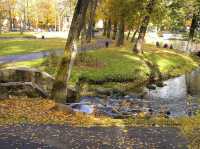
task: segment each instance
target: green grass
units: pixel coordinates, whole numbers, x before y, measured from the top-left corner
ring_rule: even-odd
[[[8,68],[17,68],[21,67],[34,68],[40,67],[41,70],[41,67],[42,63],[46,60],[43,58],[40,59],[28,61],[17,62],[15,63],[4,64],[3,63],[1,67]]]
[[[0,40],[0,56],[14,55],[23,54],[31,53],[36,52],[51,50],[59,49],[63,49],[65,44],[65,40],[61,39],[43,39],[45,40],[39,39],[32,39],[28,40],[24,39],[25,40]]]
[[[6,33],[2,33],[0,34],[0,38],[5,37],[5,38],[9,37],[14,38],[23,38],[28,37],[26,38],[33,37],[34,37],[31,32],[25,32],[22,34],[19,32],[8,32]]]
[[[114,80],[123,81],[122,82],[126,80],[143,81],[147,80],[151,72],[151,68],[144,62],[147,61],[158,67],[159,70],[163,76],[172,77],[180,75],[191,71],[199,66],[199,61],[192,57],[178,51],[165,49],[158,49],[153,46],[149,45],[144,46],[145,50],[144,56],[139,56],[133,53],[128,49],[132,49],[129,44],[128,46],[119,48],[113,47],[96,51],[91,51],[85,54],[87,58],[94,59],[87,63],[93,63],[95,65],[89,67],[85,66],[80,63],[79,65],[74,67],[74,74],[71,78],[75,79],[79,76],[83,76],[89,80],[110,80],[108,79]]]
[[[96,81],[107,80],[120,81],[131,80],[138,76],[142,77],[149,73],[149,69],[146,67],[144,62],[140,60],[140,58],[129,51],[126,49],[130,49],[127,47],[119,48],[113,47],[112,48],[93,51],[86,53],[86,57],[91,59],[91,61],[87,61],[85,66],[80,63],[80,65],[74,67],[74,76],[71,78],[76,79],[78,75],[87,79],[87,80]],[[90,64],[94,64],[92,65],[90,67]],[[84,59],[83,62],[84,64]]]
[[[71,83],[76,83],[79,77],[83,78],[88,81],[93,82],[104,82],[106,87],[124,87],[126,88],[130,86],[133,87],[137,87],[143,85],[149,78],[153,70],[154,71],[159,71],[165,79],[177,76],[191,71],[199,66],[199,59],[194,56],[191,56],[179,51],[175,50],[163,49],[159,49],[151,45],[145,45],[144,49],[144,55],[137,55],[131,52],[131,44],[123,47],[111,47],[106,49],[102,49],[88,52],[80,54],[77,61],[72,74]],[[49,64],[45,64],[47,60],[42,59],[34,61],[13,63],[6,66],[13,67],[18,67],[22,66],[41,68],[41,69],[54,74],[57,64],[55,58],[53,61],[53,65]],[[157,69],[152,68],[147,65],[147,62],[152,64]],[[132,83],[111,83],[114,82],[123,82],[130,81]],[[52,43],[47,42],[48,46]],[[35,47],[30,47],[33,49]]]

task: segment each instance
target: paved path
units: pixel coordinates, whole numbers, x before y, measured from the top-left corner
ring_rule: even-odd
[[[0,40],[31,40],[36,39],[36,37],[0,37]]]
[[[179,135],[179,131],[174,128],[129,128],[125,130],[121,128],[117,127],[112,127],[106,128],[102,127],[82,128],[77,128],[68,126],[48,125],[40,125],[36,126],[30,125],[21,125],[17,126],[0,126],[0,149],[187,149],[186,140]]]
[[[63,53],[63,49],[56,49],[58,50],[45,51],[32,53],[28,54],[20,55],[1,56],[0,57],[0,64],[15,62],[24,61],[34,60],[37,59],[47,57],[53,52],[57,54],[58,55],[62,55]],[[79,47],[78,51],[85,51],[90,50],[97,49],[105,47],[105,42],[108,41],[111,43],[112,42],[111,40],[101,39],[102,40],[97,40],[96,44],[89,44],[82,47]]]

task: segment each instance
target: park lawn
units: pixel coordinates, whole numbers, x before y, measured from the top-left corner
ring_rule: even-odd
[[[25,32],[22,34],[19,32],[4,32],[6,33],[2,33],[0,34],[0,38],[6,37],[4,38],[27,38],[34,37],[32,33],[30,32]]]
[[[152,71],[159,71],[162,75],[164,80],[166,79],[184,74],[191,71],[199,66],[200,60],[195,56],[191,55],[175,50],[165,49],[161,48],[157,48],[152,45],[144,45],[144,55],[138,55],[134,54],[131,50],[131,45],[129,44],[123,47],[113,47],[90,51],[79,54],[73,71],[71,79],[71,83],[74,84],[80,78],[92,84],[99,84],[103,83],[108,86],[119,86],[118,82],[128,85],[130,81],[132,86],[133,84],[135,87],[140,86],[147,82],[149,78]],[[48,72],[53,75],[55,75],[55,69],[58,63],[53,65],[45,63],[50,60],[45,59],[33,60],[35,61],[22,62],[14,63],[6,65],[6,67],[33,67],[40,68]],[[147,65],[147,62],[151,63],[156,66],[158,70],[152,70],[152,68]],[[52,61],[55,63],[55,60]]]
[[[128,46],[118,48],[114,47],[111,47],[107,49],[103,49],[95,51],[91,51],[85,54],[86,62],[81,62],[74,67],[72,78],[75,82],[75,79],[82,77],[89,81],[94,82],[119,82],[134,81],[137,85],[137,83],[141,83],[148,80],[150,74],[153,70],[147,65],[145,61],[152,63],[157,66],[160,72],[165,78],[165,79],[181,75],[191,71],[199,66],[200,60],[194,56],[190,56],[182,52],[175,50],[171,50],[167,49],[157,48],[151,45],[144,45],[144,55],[136,55],[130,50],[132,45],[126,45]],[[86,59],[92,60],[90,61]]]
[[[51,50],[64,49],[65,41],[64,39],[32,39],[28,40],[26,39],[23,39],[19,40],[0,40],[0,56],[17,55],[22,54],[26,54],[36,52]]]
[[[45,59],[43,58],[41,58],[39,59],[28,61],[15,62],[11,63],[5,64],[0,65],[0,68],[12,68],[10,69],[15,68],[36,68],[40,67],[41,70],[41,66],[45,61]]]

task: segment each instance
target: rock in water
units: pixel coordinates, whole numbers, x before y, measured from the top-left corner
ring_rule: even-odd
[[[163,82],[159,81],[160,82],[156,82],[156,86],[159,87],[164,87],[165,85]]]
[[[148,85],[147,84],[147,88],[150,90],[156,90],[156,86],[154,85],[150,85],[152,84]]]
[[[97,94],[102,95],[110,96],[112,91],[109,89],[101,88],[97,88],[96,91]]]

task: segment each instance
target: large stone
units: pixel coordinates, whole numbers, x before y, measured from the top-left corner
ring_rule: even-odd
[[[17,82],[33,82],[31,83],[36,84],[40,87],[46,92],[49,94],[51,91],[54,80],[54,78],[48,74],[44,72],[42,72],[36,69],[20,68],[18,69],[1,69],[0,72],[0,83]]]
[[[11,82],[9,83],[0,83],[0,99],[5,99],[9,97],[10,96],[25,96],[33,98],[41,97],[46,98],[48,97],[48,94],[41,89],[38,85],[34,84],[31,82],[23,82],[25,83],[19,82]]]
[[[48,74],[44,72],[42,72],[36,69],[20,68],[18,69],[1,69],[0,72],[0,98],[4,98],[10,96],[8,95],[15,96],[20,96],[37,97],[41,97],[45,98],[50,97],[50,94],[53,86],[54,80],[54,78]],[[71,101],[75,101],[76,99],[76,90],[69,88],[68,91],[68,99]]]
[[[96,92],[98,95],[103,95],[110,96],[112,94],[112,90],[110,89],[102,88],[98,88],[97,87]]]

